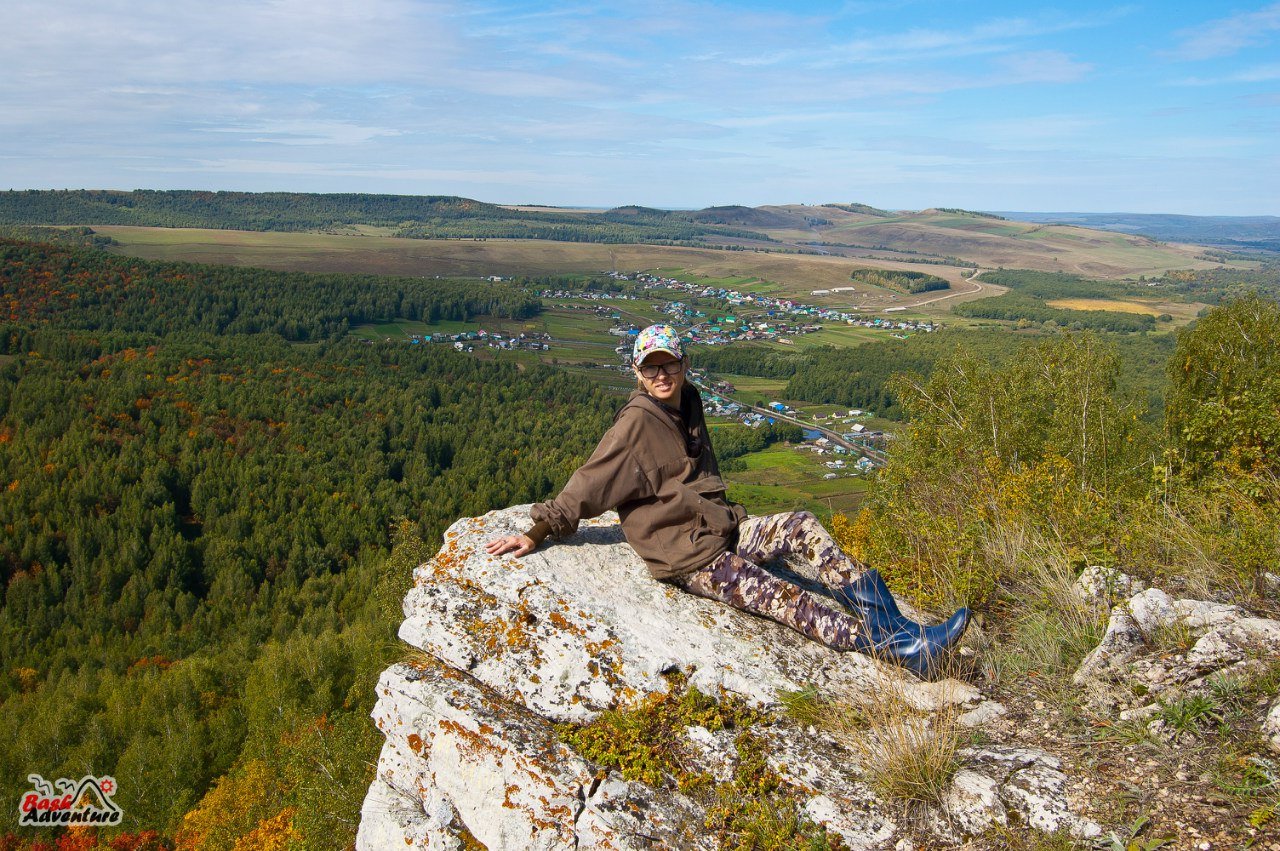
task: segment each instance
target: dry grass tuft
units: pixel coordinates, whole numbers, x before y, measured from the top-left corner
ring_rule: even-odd
[[[900,697],[879,695],[875,699],[859,703],[850,711],[842,714],[833,728],[834,735],[852,751],[866,780],[884,800],[901,803],[907,809],[938,804],[945,797],[961,764],[959,752],[965,734],[958,722],[958,711],[952,706],[928,714],[913,708]]]
[[[1085,654],[1097,645],[1105,631],[1111,603],[1086,600],[1075,592],[1078,559],[1063,542],[1023,523],[1010,521],[986,526],[980,539],[980,560],[1001,578],[997,608],[999,635],[993,637],[980,656],[985,677],[991,682],[1035,681],[1041,689],[1060,690]]]

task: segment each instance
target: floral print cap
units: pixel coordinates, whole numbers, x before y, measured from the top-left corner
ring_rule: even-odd
[[[655,324],[644,329],[639,333],[633,348],[633,363],[637,365],[643,363],[644,359],[653,353],[659,351],[667,352],[677,358],[683,359],[678,333],[671,326],[663,324]]]

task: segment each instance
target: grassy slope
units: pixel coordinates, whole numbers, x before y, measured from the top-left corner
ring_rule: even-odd
[[[821,208],[821,215],[832,224],[805,230],[762,230],[773,237],[886,247],[929,254],[959,257],[989,267],[1021,268],[1072,272],[1098,277],[1121,277],[1151,274],[1174,268],[1202,268],[1213,264],[1199,259],[1200,249],[1191,246],[1157,243],[1143,237],[1065,226],[1050,226],[928,210],[885,217],[847,212],[832,208]]]

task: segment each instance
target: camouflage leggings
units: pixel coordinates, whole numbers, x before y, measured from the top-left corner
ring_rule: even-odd
[[[779,577],[760,567],[759,563],[786,556],[801,559],[817,570],[818,581],[830,589],[851,582],[867,569],[844,553],[812,513],[803,511],[748,518],[739,527],[739,542],[735,550],[724,553],[706,567],[674,579],[674,583],[691,593],[726,603],[736,608],[770,618],[830,647],[841,650],[862,649],[866,644],[861,618],[846,611],[824,606],[798,586]]]

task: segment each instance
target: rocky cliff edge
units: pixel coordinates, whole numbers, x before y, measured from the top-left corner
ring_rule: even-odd
[[[356,845],[362,849],[715,848],[704,800],[668,784],[646,785],[590,761],[565,744],[565,725],[589,722],[605,710],[632,707],[673,687],[672,674],[700,692],[753,707],[771,721],[757,726],[771,767],[788,787],[801,817],[853,849],[909,848],[922,827],[902,828],[898,808],[882,803],[866,782],[857,757],[823,729],[786,720],[778,708],[782,695],[807,690],[856,703],[895,701],[925,716],[941,712],[971,728],[994,723],[1004,712],[971,684],[954,680],[927,683],[860,654],[834,652],[777,625],[654,581],[623,538],[615,514],[583,524],[574,537],[520,559],[487,556],[486,541],[528,528],[528,505],[453,523],[437,556],[416,570],[399,635],[417,650],[382,674],[373,718],[386,738],[364,806]],[[938,840],[952,843],[1008,822],[1083,836],[1098,836],[1101,827],[1078,814],[1059,760],[1033,748],[986,744],[961,750],[962,764],[924,829]],[[683,744],[711,777],[733,773],[733,733],[690,725]]]

